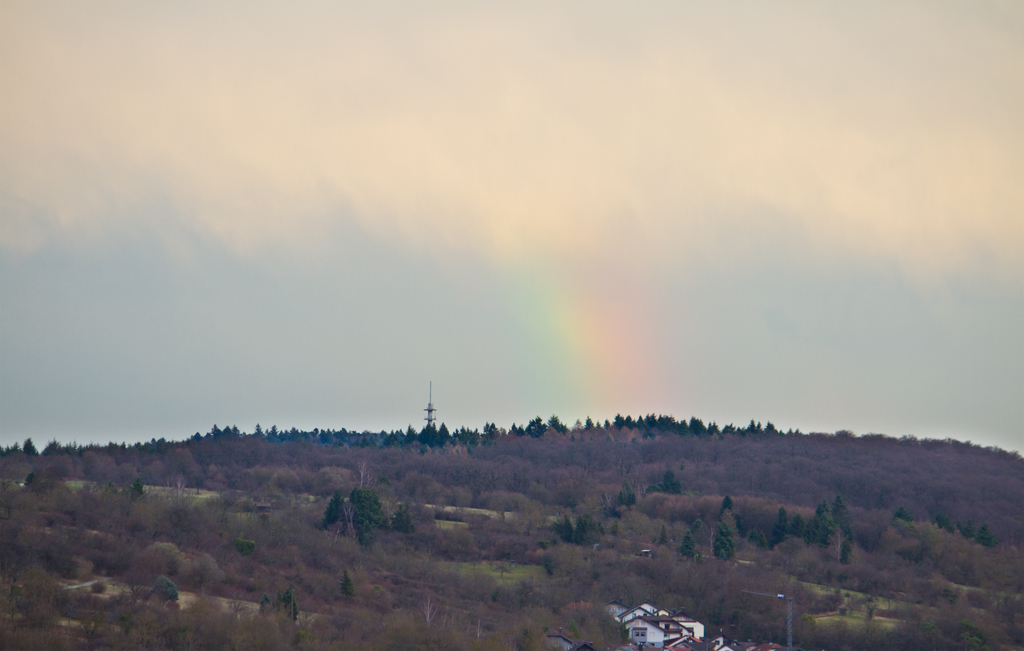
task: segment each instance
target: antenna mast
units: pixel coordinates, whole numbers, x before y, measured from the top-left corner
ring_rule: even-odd
[[[432,402],[432,380],[430,383],[430,396],[428,402],[428,407],[423,411],[427,411],[427,415],[425,418],[428,427],[432,426],[436,419],[434,415],[435,409]]]

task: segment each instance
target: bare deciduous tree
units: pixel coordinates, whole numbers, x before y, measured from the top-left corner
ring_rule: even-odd
[[[438,612],[438,606],[433,602],[432,597],[428,595],[427,599],[421,606],[421,610],[424,614],[428,627]]]

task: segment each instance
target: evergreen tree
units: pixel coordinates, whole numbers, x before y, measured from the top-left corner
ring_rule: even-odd
[[[326,529],[340,520],[342,499],[340,490],[336,490],[333,495],[326,508],[321,522],[322,528]]]
[[[596,543],[603,532],[599,523],[588,513],[577,518],[576,524],[573,529],[571,542],[578,545],[588,545]]]
[[[354,488],[349,499],[355,508],[353,523],[360,542],[364,544],[368,543],[373,530],[385,527],[387,523],[378,497],[375,491],[371,489]]]
[[[894,513],[892,518],[893,522],[899,522],[912,523],[914,519],[904,506],[900,506]]]
[[[803,517],[800,513],[796,513],[790,520],[788,530],[788,534],[794,537],[802,538],[804,536],[805,524]]]
[[[22,449],[25,454],[29,456],[38,456],[38,451],[33,443],[31,438],[27,438],[24,443]]]
[[[161,575],[155,582],[152,589],[154,593],[158,595],[162,600],[175,602],[178,601],[179,596],[176,584],[166,576]]]
[[[668,544],[669,541],[667,532],[666,527],[662,525],[658,540],[658,544],[663,546]]]
[[[529,422],[526,428],[526,434],[534,438],[538,438],[544,435],[547,429],[547,426],[539,415]]]
[[[770,544],[772,548],[780,543],[785,539],[789,525],[787,514],[784,508],[780,506],[776,521],[772,529]]]
[[[693,558],[695,555],[695,542],[690,529],[688,528],[684,535],[678,552],[685,558]]]
[[[735,542],[733,538],[733,531],[724,520],[719,522],[713,547],[713,553],[718,559],[727,560],[733,556],[735,552]]]
[[[137,477],[128,488],[128,495],[130,502],[136,501],[145,495],[145,491],[142,479]]]
[[[987,523],[983,523],[974,536],[975,541],[986,547],[992,547],[997,544],[997,540],[988,527]]]
[[[585,429],[587,430],[591,430],[595,428],[595,424],[593,420],[588,416],[585,423]]]
[[[942,513],[938,513],[935,517],[934,522],[939,528],[947,531],[951,533],[955,530],[952,522],[947,516]]]
[[[963,525],[957,520],[956,526],[961,535],[969,540],[974,539],[975,535],[975,531],[972,520],[968,519],[967,523]]]
[[[568,515],[566,515],[561,523],[556,522],[553,526],[554,531],[564,542],[571,543],[574,538],[574,527]]]
[[[849,538],[843,541],[840,552],[840,564],[849,564],[853,546],[852,542]]]
[[[343,570],[343,576],[340,583],[340,588],[343,595],[347,597],[355,596],[355,591],[354,584],[347,570]]]
[[[848,538],[853,536],[850,512],[841,495],[836,495],[832,505],[831,511],[832,517],[835,523]]]
[[[403,503],[398,505],[395,513],[391,517],[391,529],[397,532],[410,534],[414,532],[415,528],[407,505]]]
[[[278,595],[277,602],[277,606],[279,609],[284,610],[293,621],[296,621],[299,612],[297,604],[297,599],[293,587],[291,586],[283,593]]]
[[[679,494],[682,492],[682,488],[681,484],[674,474],[673,470],[666,470],[664,474],[663,479],[660,485],[660,489],[664,492],[670,494]]]
[[[262,612],[267,606],[269,606],[271,601],[268,594],[264,593],[259,603],[259,607]]]
[[[552,415],[547,422],[547,427],[548,427],[560,433],[565,433],[568,431],[568,427],[561,422],[557,415]]]
[[[723,515],[726,510],[733,510],[733,501],[730,495],[726,495],[723,500],[720,508],[719,517]]]
[[[617,504],[620,506],[631,506],[636,504],[636,495],[632,487],[627,482],[623,481],[621,489],[616,499]]]

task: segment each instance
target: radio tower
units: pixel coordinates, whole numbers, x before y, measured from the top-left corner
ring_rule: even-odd
[[[433,407],[432,399],[432,380],[430,386],[430,395],[428,403],[428,407],[424,411],[428,412],[425,418],[428,427],[432,426],[435,420],[434,412],[437,410]]]

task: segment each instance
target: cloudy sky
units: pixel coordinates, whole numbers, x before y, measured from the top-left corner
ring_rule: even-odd
[[[392,429],[421,422],[431,380],[440,417],[450,426],[504,425],[554,413],[566,421],[656,412],[727,422],[770,421],[783,428],[956,438],[1024,450],[1024,11],[1018,3],[633,3],[588,1],[557,3],[199,3],[0,3],[0,444],[25,438],[94,441],[176,438],[223,425]]]

